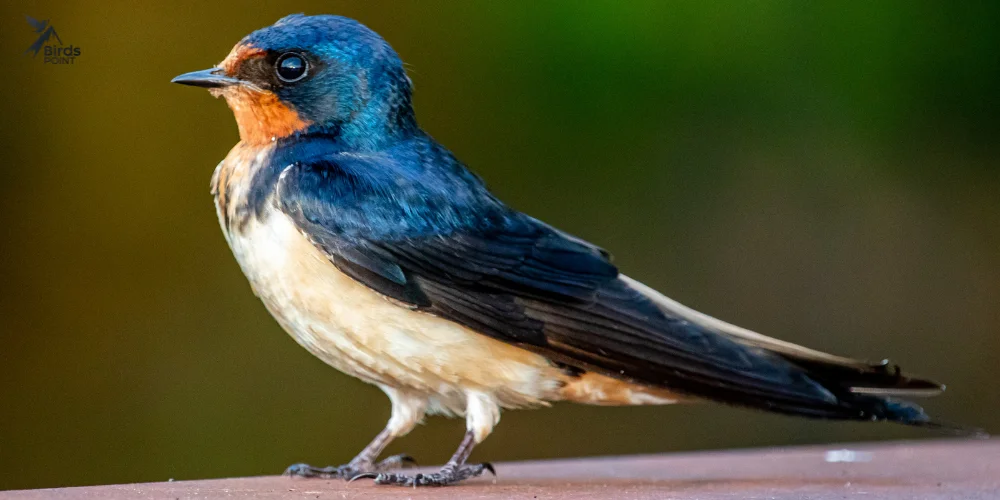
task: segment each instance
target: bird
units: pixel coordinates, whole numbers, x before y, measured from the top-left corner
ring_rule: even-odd
[[[213,172],[211,188],[221,229],[254,293],[284,330],[303,347],[330,366],[382,389],[391,403],[391,415],[384,429],[349,464],[323,467],[295,464],[284,471],[291,476],[374,480],[379,485],[444,486],[495,471],[490,463],[469,464],[470,453],[498,424],[502,410],[538,408],[564,401],[596,405],[656,405],[713,402],[796,416],[853,421],[889,421],[918,427],[949,428],[903,397],[938,395],[945,386],[905,373],[889,361],[872,362],[825,353],[737,327],[687,307],[619,271],[607,251],[512,208],[489,191],[484,181],[418,125],[412,103],[413,85],[398,54],[381,36],[354,19],[339,16],[294,14],[245,36],[215,67],[176,76],[174,83],[205,88],[228,103],[236,119],[240,140]],[[436,473],[404,474],[409,455],[380,458],[388,443],[409,433],[427,414],[465,418],[466,432],[452,458]]]

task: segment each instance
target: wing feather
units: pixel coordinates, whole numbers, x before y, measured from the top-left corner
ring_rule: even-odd
[[[387,180],[366,178],[382,170],[353,155],[316,164],[289,167],[278,182],[276,204],[337,267],[358,281],[406,305],[458,322],[477,332],[541,353],[554,361],[616,377],[730,403],[801,414],[839,418],[861,418],[866,414],[848,404],[850,385],[843,385],[834,377],[852,373],[854,383],[870,375],[882,389],[900,384],[889,372],[877,372],[871,364],[820,353],[734,327],[692,311],[619,274],[606,251],[507,208],[486,193],[464,186],[447,186],[438,190],[408,185],[395,178],[397,191],[388,197],[382,187],[367,189]],[[828,367],[829,380],[813,377],[817,366]],[[455,208],[450,199],[464,199],[465,206]]]

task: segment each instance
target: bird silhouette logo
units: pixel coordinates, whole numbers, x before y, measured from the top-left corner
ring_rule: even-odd
[[[52,25],[46,20],[37,20],[29,16],[25,16],[28,22],[32,27],[35,32],[39,34],[37,40],[25,51],[26,55],[30,51],[34,57],[50,39],[54,37],[61,46],[63,43]]]

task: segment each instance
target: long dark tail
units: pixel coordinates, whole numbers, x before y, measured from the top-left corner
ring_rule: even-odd
[[[641,362],[630,366],[632,376],[655,385],[668,377],[671,383],[666,386],[720,402],[805,417],[863,421],[887,421],[939,430],[961,435],[986,436],[983,431],[943,422],[929,417],[919,405],[901,398],[932,396],[942,393],[945,386],[936,382],[902,373],[899,367],[888,362],[874,363],[825,353],[760,334],[713,318],[681,304],[626,276],[619,276],[620,283],[648,299],[673,322],[654,326],[669,333],[668,337],[710,346],[716,353],[727,351],[735,356],[756,357],[760,363],[753,363],[744,375],[737,377],[728,372],[714,373],[711,367],[691,371],[682,377],[674,368],[677,360],[638,355]],[[603,306],[629,311],[634,303],[616,304],[608,295]],[[743,353],[712,335],[752,349]],[[784,379],[784,385],[767,382],[769,376],[771,381]],[[615,344],[601,347],[611,350],[621,348]],[[624,356],[632,355],[625,351],[618,351]],[[623,315],[626,320],[635,316]]]
[[[857,420],[886,421],[907,425],[928,428],[957,435],[979,437],[989,437],[983,430],[933,419],[917,404],[897,397],[921,397],[937,395],[944,391],[945,386],[930,380],[904,375],[899,367],[886,361],[876,364],[846,366],[841,364],[829,364],[814,360],[805,360],[791,356],[782,356],[806,370],[808,376],[819,382],[837,396],[840,402],[841,412],[833,411],[830,417]]]

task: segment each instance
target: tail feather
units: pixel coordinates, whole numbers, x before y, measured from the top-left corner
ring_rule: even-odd
[[[903,375],[898,367],[886,361],[875,363],[829,354],[777,339],[719,320],[690,308],[626,276],[619,278],[630,287],[644,295],[669,316],[683,319],[706,330],[720,334],[740,343],[765,350],[801,367],[816,378],[830,380],[857,393],[887,395],[930,396],[943,392],[944,386],[932,381]]]
[[[811,377],[827,384],[831,383],[847,389],[852,393],[885,396],[900,396],[921,397],[934,396],[942,393],[945,389],[944,385],[933,381],[904,374],[898,365],[891,364],[887,359],[877,364],[862,364],[848,365],[828,363],[811,359],[805,359],[785,354],[778,354],[806,370]]]
[[[932,423],[931,419],[920,406],[908,401],[891,398],[882,398],[870,396],[857,396],[849,401],[852,405],[858,407],[873,420],[882,420],[917,426],[926,426]]]
[[[905,375],[898,365],[890,364],[888,360],[864,367],[825,363],[813,360],[785,358],[806,370],[808,376],[816,380],[836,394],[844,408],[855,415],[852,419],[893,422],[916,427],[921,427],[960,436],[984,438],[990,437],[985,431],[931,418],[922,407],[913,402],[893,397],[900,396],[922,397],[938,395],[945,390],[945,385],[929,380]]]
[[[958,435],[987,437],[984,431],[935,420],[928,416],[916,403],[895,398],[899,396],[912,397],[934,396],[944,391],[945,386],[930,380],[904,374],[900,368],[887,360],[877,363],[833,355],[777,339],[716,319],[681,304],[640,283],[625,276],[620,277],[623,282],[649,299],[668,316],[683,319],[701,328],[727,337],[736,342],[762,350],[787,362],[804,376],[826,390],[833,398],[824,400],[781,399],[773,397],[764,398],[731,388],[727,391],[716,387],[717,400],[782,413],[817,418],[854,420],[890,421],[912,426],[929,428]]]
[[[984,439],[990,437],[984,430],[932,419],[919,405],[905,400],[864,395],[857,395],[851,403],[867,412],[872,420],[879,421],[888,421],[913,426],[927,428],[959,436],[972,437]]]
[[[933,381],[904,374],[898,365],[890,364],[888,360],[866,366],[835,364],[783,355],[789,361],[804,369],[809,377],[820,383],[837,396],[849,419],[893,422],[916,427],[921,427],[960,436],[985,438],[989,435],[983,430],[933,419],[919,405],[895,396],[922,397],[938,395],[945,390],[945,386]]]

